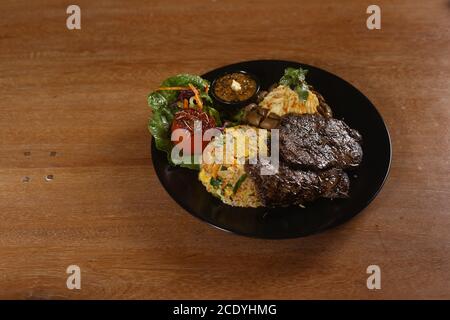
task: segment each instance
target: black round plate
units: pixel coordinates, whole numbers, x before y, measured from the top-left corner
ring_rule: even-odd
[[[306,204],[306,208],[295,207],[271,208],[241,208],[228,206],[207,192],[197,178],[198,172],[188,169],[170,166],[167,161],[166,154],[157,150],[152,141],[152,159],[155,170],[164,188],[179,205],[196,217],[218,228],[242,235],[261,238],[292,238],[310,235],[338,225],[350,219],[363,210],[374,198],[382,187],[389,170],[391,159],[391,144],[388,131],[382,118],[371,102],[359,91],[346,81],[326,71],[312,66],[294,62],[271,60],[260,60],[239,63],[222,67],[206,73],[202,76],[212,82],[216,77],[228,71],[245,70],[257,76],[261,82],[261,90],[265,90],[282,76],[286,67],[300,67],[308,69],[307,82],[322,94],[332,109],[336,118],[344,120],[350,127],[359,131],[363,138],[363,161],[355,171],[349,173],[351,181],[349,199],[322,199]]]

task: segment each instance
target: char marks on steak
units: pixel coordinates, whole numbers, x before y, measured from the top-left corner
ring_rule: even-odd
[[[361,162],[363,153],[360,143],[362,139],[360,134],[356,130],[349,128],[347,124],[340,120],[332,118],[325,118],[317,114],[310,114],[304,115],[290,114],[283,117],[280,124],[280,155],[283,161],[292,166],[304,169],[321,170],[332,168],[339,168],[344,169],[358,166]]]
[[[291,168],[285,164],[281,163],[277,174],[275,169],[272,165],[259,162],[256,164],[245,164],[245,169],[248,175],[254,180],[258,194],[265,206],[271,207],[278,206],[301,205],[305,203],[321,197],[326,198],[343,198],[348,197],[349,185],[349,180],[348,176],[343,170],[335,168],[317,172],[313,171],[305,171]],[[265,175],[261,175],[261,171],[262,167],[269,172],[274,170],[274,174]]]
[[[301,205],[319,198],[346,198],[349,194],[350,182],[347,173],[343,169],[355,167],[361,163],[363,152],[360,144],[361,136],[357,131],[350,128],[342,121],[332,118],[326,118],[316,114],[289,114],[283,117],[279,126],[280,132],[280,160],[278,173],[272,165],[259,161],[255,164],[245,163],[245,171],[254,182],[260,198],[265,206],[271,207],[278,206]],[[261,175],[261,168],[269,174]]]

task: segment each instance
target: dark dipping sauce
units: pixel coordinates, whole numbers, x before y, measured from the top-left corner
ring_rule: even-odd
[[[252,77],[244,73],[236,72],[234,73],[230,73],[222,76],[215,81],[213,90],[216,97],[226,102],[242,102],[247,100],[251,98],[255,93],[257,89],[257,83]],[[241,89],[237,91],[232,89],[232,85],[233,79],[240,84]]]

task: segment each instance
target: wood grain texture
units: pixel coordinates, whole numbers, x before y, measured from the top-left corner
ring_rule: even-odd
[[[147,299],[238,298],[352,298],[450,298],[449,126],[450,64],[450,7],[448,1],[377,1],[382,10],[382,30],[370,31],[366,28],[366,8],[371,3],[363,1],[244,1],[234,0],[150,1],[76,1],[82,11],[82,30],[68,31],[65,25],[67,1],[4,1],[0,3],[0,203],[0,298],[50,299],[55,298],[143,298]],[[262,58],[294,60],[318,66],[339,75],[359,88],[378,108],[388,125],[393,140],[393,162],[390,177],[380,195],[363,213],[344,225],[316,236],[293,240],[269,241],[245,238],[216,230],[190,216],[171,199],[159,183],[151,165],[147,120],[150,114],[145,96],[168,76],[182,72],[199,74],[225,64]],[[382,269],[382,290],[370,292],[366,287],[366,267],[377,263]],[[66,267],[71,264],[80,265],[82,272],[82,290],[66,289]],[[44,179],[48,174],[55,176],[51,182]]]

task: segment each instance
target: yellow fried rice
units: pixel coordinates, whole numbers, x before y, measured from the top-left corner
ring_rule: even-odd
[[[267,146],[261,139],[265,138],[265,130],[243,125],[234,127],[226,128],[223,133],[208,144],[203,154],[203,159],[209,159],[208,163],[202,162],[199,174],[199,179],[208,191],[223,201],[223,202],[232,206],[243,207],[258,207],[263,205],[256,190],[256,187],[252,179],[248,177],[244,169],[245,160],[256,157],[258,153],[258,148],[265,148],[264,152],[267,152]],[[248,129],[256,131],[257,139],[253,140],[249,138]],[[227,145],[231,148],[232,152],[225,153]]]

